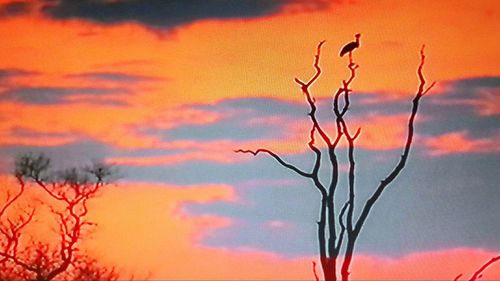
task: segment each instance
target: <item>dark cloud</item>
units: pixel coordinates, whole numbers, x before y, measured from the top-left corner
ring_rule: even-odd
[[[0,5],[0,18],[4,17],[8,17],[20,15],[24,14],[28,12],[29,12],[31,5],[29,1],[13,1]]]
[[[500,216],[500,210],[493,207],[500,198],[500,192],[497,187],[499,178],[493,167],[498,160],[495,155],[452,155],[436,158],[423,157],[420,151],[411,156],[407,167],[377,204],[363,229],[357,248],[360,252],[393,256],[399,256],[416,252],[444,248],[477,247],[499,251],[500,239],[496,234],[500,229],[500,224],[490,223]],[[311,183],[279,166],[273,160],[263,156],[245,164],[227,165],[212,164],[210,177],[227,183],[224,175],[230,172],[232,184],[241,198],[245,198],[245,204],[217,203],[200,206],[187,205],[187,212],[197,214],[213,214],[231,218],[237,224],[216,230],[204,239],[202,243],[207,246],[244,248],[248,247],[276,252],[290,256],[315,254],[317,250],[316,233],[316,222],[319,211],[319,196]],[[376,185],[388,172],[393,164],[379,162],[380,156],[396,160],[399,154],[358,150],[356,155],[357,163],[357,207],[361,205],[373,191]],[[271,220],[285,221],[294,226],[291,236],[276,235],[264,225]],[[249,178],[262,179],[262,184],[246,189],[244,184]],[[339,191],[347,186],[346,175],[342,173]],[[205,175],[207,166],[197,166],[198,175]],[[311,156],[304,154],[297,163],[306,163]],[[297,180],[289,186],[278,183],[286,180]],[[341,203],[345,194],[340,192],[338,198]]]
[[[68,102],[67,98],[73,95],[77,95],[87,97],[87,101],[93,101],[89,98],[115,94],[129,94],[128,90],[124,88],[107,88],[87,87],[75,88],[53,87],[21,87],[10,89],[0,94],[0,100],[8,100],[21,102],[31,104],[55,104]]]
[[[476,137],[488,137],[493,135],[498,129],[498,124],[500,121],[498,114],[484,114],[490,103],[498,102],[498,98],[495,99],[496,91],[500,90],[500,77],[478,77],[445,82],[446,88],[446,92],[434,95],[430,94],[424,99],[421,114],[421,116],[429,116],[433,122],[428,122],[421,132],[434,135],[450,132],[466,130]],[[490,107],[494,107],[493,103]]]
[[[225,117],[211,124],[181,126],[158,133],[168,139],[213,140],[217,139],[248,140],[272,138],[278,139],[284,137],[287,133],[281,121],[296,124],[302,123],[306,124],[310,122],[307,116],[310,107],[304,102],[293,102],[270,98],[235,98],[223,100],[215,104],[193,105],[193,108],[220,113]],[[397,100],[382,104],[369,104],[358,101],[375,96],[374,94],[364,93],[356,93],[351,96],[353,101],[350,107],[349,116],[355,116],[359,118],[365,116],[407,114],[412,100],[404,101]],[[331,108],[331,98],[317,98],[317,118],[324,124],[333,124],[334,120]]]
[[[37,72],[26,70],[14,68],[7,68],[5,69],[0,69],[0,81],[15,77],[25,76],[37,74]]]
[[[113,24],[127,22],[136,22],[154,28],[171,28],[199,20],[210,19],[244,19],[260,17],[277,13],[282,7],[290,2],[299,3],[303,2],[304,9],[320,9],[328,5],[328,1],[307,1],[271,0],[207,0],[203,1],[193,0],[150,0],[146,1],[132,0],[102,1],[90,0],[81,1],[67,0],[55,1],[43,5],[42,12],[53,18],[62,19],[80,18],[104,24]]]
[[[480,77],[463,79],[447,82],[456,90],[461,89],[463,90],[479,88],[499,88],[500,86],[500,76],[494,76],[492,77]]]
[[[274,123],[266,122],[266,118],[270,118],[277,117],[283,120],[291,120],[305,116],[306,108],[307,107],[292,103],[273,99],[259,98],[243,98],[239,99],[227,99],[213,105],[193,105],[194,108],[222,114],[223,118],[211,124],[193,125],[187,125],[166,130],[153,132],[167,140],[178,140],[182,139],[197,140],[215,140],[220,139],[243,140],[249,140],[271,138],[279,138],[284,136],[286,132],[280,128],[280,124]]]
[[[78,135],[78,140],[74,142],[63,145],[57,146],[12,145],[6,145],[0,146],[0,161],[4,161],[7,165],[0,165],[0,173],[10,173],[13,169],[13,159],[20,155],[28,153],[35,153],[33,154],[43,153],[51,158],[54,168],[59,169],[87,164],[91,161],[96,160],[102,160],[108,153],[112,153],[113,148],[100,142],[87,138]],[[25,129],[16,128],[12,131],[16,136],[37,138],[44,137],[57,137],[74,136],[71,132],[65,133],[55,133],[37,132]]]
[[[86,72],[88,73],[73,74],[65,76],[68,78],[78,78],[99,81],[125,82],[133,83],[140,82],[155,81],[164,80],[164,78],[150,76],[129,74],[117,72]]]
[[[269,98],[236,98],[223,100],[215,104],[205,105],[193,105],[194,108],[221,113],[227,117],[208,125],[194,125],[184,126],[157,133],[169,139],[181,139],[204,140],[224,139],[243,140],[270,138],[278,138],[285,133],[281,124],[271,123],[251,123],[247,121],[260,118],[263,120],[276,117],[286,122],[309,122],[307,115],[309,108],[305,102],[297,103]],[[491,137],[498,128],[499,116],[492,114],[488,115],[479,113],[482,108],[495,101],[493,97],[500,86],[500,77],[478,77],[444,82],[448,85],[446,92],[438,94],[431,93],[423,99],[418,118],[419,135],[435,136],[451,132],[466,131],[477,137]],[[383,94],[355,92],[351,96],[351,104],[347,118],[354,118],[361,120],[375,116],[409,115],[411,108],[411,96],[399,99],[384,99]],[[317,98],[317,118],[323,124],[333,124],[331,108],[331,98]],[[373,102],[376,97],[381,98]]]

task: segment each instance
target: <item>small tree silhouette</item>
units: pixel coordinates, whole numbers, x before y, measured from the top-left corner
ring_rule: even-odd
[[[303,177],[310,179],[321,195],[320,211],[317,231],[320,261],[324,277],[328,281],[337,280],[337,265],[340,264],[339,258],[343,255],[343,259],[340,272],[342,280],[348,280],[350,266],[358,237],[374,205],[388,186],[401,172],[407,161],[414,134],[414,122],[421,98],[428,93],[435,83],[425,88],[426,82],[422,73],[425,60],[423,45],[420,51],[420,63],[417,70],[419,81],[418,89],[414,98],[408,124],[408,129],[405,146],[399,161],[387,177],[380,181],[375,190],[361,208],[360,214],[357,219],[354,218],[356,189],[355,188],[355,141],[360,135],[360,127],[352,134],[345,118],[350,105],[350,97],[352,90],[349,86],[356,76],[358,65],[353,61],[352,52],[349,52],[349,62],[348,67],[350,74],[348,79],[342,81],[342,85],[333,96],[332,111],[336,121],[336,134],[335,138],[330,137],[320,124],[316,116],[316,101],[310,90],[311,87],[321,75],[321,69],[319,65],[321,48],[325,41],[321,41],[318,45],[314,61],[315,74],[306,83],[296,77],[295,80],[305,97],[310,110],[308,114],[312,124],[309,134],[308,147],[316,157],[311,172],[302,170],[296,166],[287,162],[274,152],[267,149],[261,148],[254,151],[239,149],[234,151],[238,153],[250,153],[255,156],[260,153],[268,154],[284,167]],[[347,152],[349,164],[348,176],[347,200],[336,214],[336,207],[340,206],[336,200],[336,194],[339,178],[339,164],[337,158],[337,150],[339,142],[344,137],[348,145]],[[331,176],[327,186],[319,174],[320,166],[325,164],[321,160],[324,153],[316,145],[316,135],[326,144],[329,169]],[[315,272],[315,262],[313,268],[316,279],[320,279]]]
[[[88,212],[87,204],[89,200],[97,196],[99,191],[108,183],[114,173],[109,165],[98,163],[82,168],[73,168],[58,172],[50,171],[50,159],[41,154],[36,156],[31,154],[27,154],[17,158],[15,162],[15,176],[19,188],[14,195],[7,193],[6,200],[0,208],[0,280],[117,280],[118,276],[114,269],[101,266],[95,260],[80,252],[78,246],[88,227],[95,225],[86,219]],[[54,204],[47,204],[51,212],[57,219],[59,227],[57,235],[59,240],[57,248],[39,241],[26,241],[21,238],[26,227],[34,218],[36,209],[45,203],[36,201],[35,206],[31,206],[19,214],[8,214],[13,208],[25,191],[28,185],[40,188],[52,199]]]

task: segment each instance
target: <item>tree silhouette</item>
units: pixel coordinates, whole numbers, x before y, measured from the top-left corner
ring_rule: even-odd
[[[311,171],[305,171],[287,162],[276,153],[268,149],[260,148],[255,151],[240,149],[234,151],[238,153],[250,153],[255,156],[261,152],[272,157],[282,166],[303,177],[310,179],[321,195],[321,200],[317,233],[320,261],[324,277],[328,281],[337,280],[337,272],[341,257],[343,256],[340,270],[341,280],[348,280],[350,267],[357,239],[374,205],[386,189],[402,171],[407,161],[414,134],[414,122],[421,98],[428,93],[435,83],[427,87],[422,71],[425,62],[424,45],[420,51],[420,63],[417,70],[419,81],[418,89],[414,97],[408,123],[408,131],[402,155],[397,164],[379,184],[365,203],[361,205],[359,216],[355,219],[355,197],[356,193],[355,184],[355,141],[360,136],[361,128],[352,133],[346,120],[346,115],[350,106],[351,84],[355,77],[358,66],[354,61],[350,52],[348,68],[350,74],[347,80],[343,80],[341,85],[333,96],[332,111],[335,119],[336,129],[336,135],[332,138],[316,118],[316,100],[312,94],[310,89],[320,76],[322,71],[319,64],[320,60],[321,48],[326,41],[321,41],[317,46],[317,50],[313,64],[315,71],[314,75],[306,82],[295,77],[295,81],[299,86],[310,109],[308,115],[312,125],[309,134],[308,146],[314,155],[315,160]],[[339,178],[338,145],[343,137],[347,142],[347,153],[349,165],[348,174],[347,201],[343,203],[336,200],[336,193],[338,189]],[[326,183],[319,173],[321,165],[329,165],[330,181]],[[324,152],[316,144],[317,135],[326,146],[328,162],[321,162]],[[318,280],[315,270],[315,263],[313,264],[315,276]]]
[[[99,265],[96,260],[81,252],[78,247],[89,228],[95,224],[87,219],[89,200],[96,197],[101,189],[113,178],[114,172],[110,166],[100,163],[95,163],[89,166],[81,168],[72,168],[57,172],[51,170],[50,159],[42,154],[38,155],[26,154],[17,158],[15,162],[15,175],[18,189],[14,194],[7,192],[6,199],[0,207],[0,280],[108,280],[116,280],[118,276],[114,269]],[[58,224],[56,245],[30,239],[24,239],[26,227],[34,220],[36,211],[45,206],[49,208],[50,212],[56,219]],[[36,201],[20,211],[15,209],[15,205],[28,188],[38,188],[49,197],[51,202]]]

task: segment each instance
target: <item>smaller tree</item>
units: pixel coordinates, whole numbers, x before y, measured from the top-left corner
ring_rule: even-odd
[[[104,186],[108,184],[115,174],[111,166],[101,163],[97,163],[81,168],[72,168],[59,171],[51,170],[51,160],[42,154],[38,155],[28,154],[16,158],[14,175],[18,184],[18,190],[14,195],[7,193],[6,199],[0,209],[0,280],[116,280],[118,276],[113,268],[101,267],[96,260],[79,251],[78,245],[85,236],[86,231],[95,224],[87,219],[89,200],[96,197]],[[45,204],[56,219],[58,226],[55,246],[51,244],[31,239],[21,239],[28,224],[33,221],[37,209]],[[15,215],[14,206],[25,192],[28,186],[41,189],[44,194],[48,195],[50,202],[36,201],[36,206],[28,206],[28,211],[24,210]]]

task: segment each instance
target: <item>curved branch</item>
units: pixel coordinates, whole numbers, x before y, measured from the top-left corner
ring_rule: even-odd
[[[319,281],[319,277],[316,270],[316,262],[314,261],[312,261],[313,267],[313,272],[315,279],[315,281]]]
[[[489,267],[489,266],[498,261],[500,261],[500,255],[492,258],[487,262],[473,274],[469,281],[475,281],[481,277],[483,271]]]
[[[425,62],[424,47],[423,45],[420,52],[420,62],[417,73],[420,82],[419,85],[418,90],[413,100],[412,110],[410,116],[408,123],[408,131],[407,138],[403,153],[397,165],[385,179],[381,181],[378,187],[372,195],[366,202],[356,224],[354,232],[355,231],[358,235],[367,217],[373,206],[387,186],[396,178],[405,166],[412,143],[414,131],[414,122],[418,109],[420,100],[435,84],[435,82],[431,84],[428,88],[424,90],[426,82],[422,72],[422,70]]]
[[[310,140],[308,144],[309,148],[314,152],[316,156],[315,163],[313,169],[311,173],[311,177],[316,187],[317,187],[321,194],[323,198],[327,197],[328,195],[326,189],[321,182],[319,176],[319,171],[321,164],[321,156],[322,156],[321,152],[315,145],[315,139],[314,137],[316,126],[313,126],[310,133]]]
[[[303,82],[297,78],[294,79],[296,83],[300,85],[301,89],[305,96],[308,104],[309,104],[310,108],[309,116],[314,125],[317,129],[324,142],[326,143],[328,147],[332,147],[332,142],[330,138],[326,133],[320,126],[318,121],[315,115],[317,108],[315,104],[316,101],[309,91],[309,87],[318,79],[321,74],[321,69],[319,65],[319,61],[321,53],[321,48],[325,41],[321,41],[317,47],[317,51],[314,62],[314,67],[316,71],[312,78],[306,83]]]
[[[342,208],[338,218],[339,220],[339,224],[341,228],[341,229],[335,250],[335,251],[337,255],[340,251],[340,247],[342,246],[343,238],[346,228],[345,224],[343,222],[343,217],[346,210],[350,202],[351,201],[347,201]]]
[[[4,205],[0,210],[0,219],[2,216],[9,207],[10,206],[23,194],[25,188],[25,184],[21,177],[17,177],[20,184],[20,189],[19,191],[13,198],[7,199],[7,201]]]
[[[288,163],[287,163],[283,160],[275,153],[267,149],[257,149],[256,151],[239,149],[238,150],[234,150],[234,152],[239,153],[249,153],[254,155],[255,156],[260,153],[266,153],[273,157],[274,159],[284,167],[289,169],[304,177],[311,178],[312,178],[312,174],[310,173],[305,172],[294,166]]]

